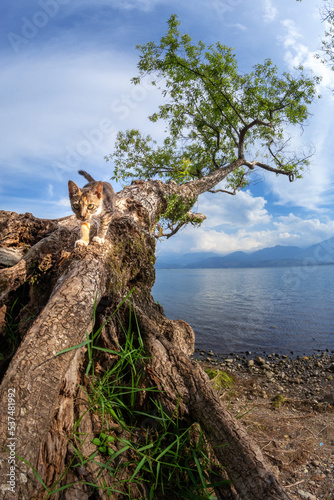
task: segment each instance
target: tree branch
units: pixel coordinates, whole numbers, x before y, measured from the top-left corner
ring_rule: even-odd
[[[257,166],[263,169],[274,173],[288,176],[290,182],[293,182],[294,178],[294,174],[291,172],[286,171],[281,169],[277,169],[261,162],[260,161],[256,161],[250,162],[246,161],[245,160],[244,165],[252,169],[256,166]]]
[[[18,263],[24,255],[24,248],[6,248],[0,247],[0,266],[10,267]]]
[[[243,118],[237,110],[226,93],[223,92],[221,88],[217,88],[217,84],[208,77],[200,72],[195,70],[195,69],[182,64],[181,60],[174,54],[173,54],[175,58],[177,65],[199,77],[208,93],[220,111],[223,117],[225,117],[219,105],[213,95],[210,91],[205,85],[206,81],[210,83],[212,87],[220,93],[234,112],[237,117],[241,123],[246,124]],[[237,132],[234,126],[229,122],[232,128]]]
[[[238,159],[243,159],[244,157],[244,142],[246,134],[250,129],[257,125],[261,125],[268,128],[272,128],[272,124],[271,123],[267,123],[257,119],[256,119],[241,129],[239,136]]]
[[[290,498],[266,464],[260,449],[253,441],[237,420],[233,418],[223,406],[218,396],[214,390],[208,383],[208,377],[197,362],[191,361],[184,351],[183,346],[179,346],[176,339],[171,342],[166,335],[143,310],[137,309],[140,328],[145,337],[145,346],[150,356],[153,371],[157,378],[164,381],[164,386],[174,387],[177,379],[179,394],[182,394],[182,398],[176,399],[176,394],[169,393],[165,394],[170,400],[172,409],[177,404],[181,411],[199,423],[206,434],[220,463],[225,467],[231,480],[241,498],[249,500],[269,499],[274,500],[289,500]],[[240,475],[241,469],[243,472],[242,481]],[[256,476],[256,481],[254,481],[254,472]],[[178,338],[183,338],[179,333]]]
[[[60,249],[59,242],[65,239],[65,232],[72,239],[74,244],[74,238],[77,233],[77,229],[71,233],[67,228],[61,226],[49,236],[43,239],[30,248],[28,252],[14,265],[12,267],[0,270],[0,303],[3,303],[6,299],[9,293],[16,290],[20,286],[29,278],[30,274],[33,274],[42,262],[45,257],[50,256],[52,260],[58,258]],[[69,226],[77,225],[73,216]]]
[[[232,195],[236,195],[236,191],[231,192],[231,191],[226,190],[222,189],[211,189],[207,191],[210,193],[215,193],[213,194],[220,192]]]
[[[200,213],[194,213],[190,211],[189,210],[186,214],[186,221],[182,221],[180,222],[175,226],[171,224],[168,224],[168,228],[170,229],[170,233],[164,233],[162,232],[155,236],[157,239],[162,237],[166,237],[166,239],[168,239],[172,236],[176,234],[183,226],[189,223],[193,225],[200,224],[206,220],[207,218],[204,214]]]
[[[232,162],[228,165],[217,170],[211,173],[200,179],[198,179],[185,183],[180,186],[180,191],[181,195],[188,197],[188,198],[195,195],[196,197],[205,192],[213,188],[220,182],[227,177],[228,173],[229,174],[244,164],[244,160],[238,159]]]

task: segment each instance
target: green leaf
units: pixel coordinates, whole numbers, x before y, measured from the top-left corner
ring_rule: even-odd
[[[79,344],[74,346],[63,350],[58,352],[55,356],[58,356],[65,353],[73,350],[76,349],[80,348],[86,345],[91,343],[93,341],[89,340],[87,340]]]
[[[95,439],[91,440],[91,444],[92,443],[97,446],[100,446],[102,443],[99,438],[93,438]]]
[[[138,473],[140,471],[147,459],[147,458],[148,457],[144,456],[139,463],[136,468],[134,472],[129,480],[129,482],[133,481],[133,480]]]
[[[140,52],[138,67],[139,75],[132,80],[136,85],[147,77],[159,85],[163,101],[156,111],[148,117],[152,123],[165,122],[165,139],[158,143],[149,135],[144,135],[139,129],[132,129],[117,133],[114,151],[105,158],[114,162],[114,178],[127,183],[132,179],[160,179],[164,181],[175,181],[178,185],[189,183],[200,187],[201,180],[211,178],[218,171],[222,173],[216,183],[226,180],[225,191],[234,193],[241,189],[245,189],[255,176],[256,167],[295,178],[300,177],[311,153],[289,148],[289,133],[303,126],[310,116],[309,107],[317,94],[316,87],[319,79],[305,74],[301,67],[296,69],[292,75],[286,72],[281,74],[270,59],[255,64],[250,72],[246,73],[238,68],[237,57],[231,48],[219,42],[209,45],[202,42],[193,43],[189,35],[180,31],[180,20],[173,14],[168,21],[168,30],[159,42],[149,42],[137,47]],[[163,227],[168,228],[193,222],[186,216],[190,199],[180,199],[172,205],[170,199],[158,231],[163,234]],[[209,184],[194,191],[194,198],[204,190],[213,188]]]

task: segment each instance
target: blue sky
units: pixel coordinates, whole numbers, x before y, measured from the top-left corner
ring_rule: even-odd
[[[1,145],[0,156],[0,209],[31,213],[41,218],[56,218],[71,214],[67,192],[67,182],[69,178],[82,185],[83,179],[76,173],[79,168],[85,169],[97,179],[108,180],[112,173],[112,165],[104,161],[104,156],[112,151],[116,131],[137,128],[161,138],[163,127],[149,123],[147,116],[155,110],[161,101],[160,93],[149,85],[133,86],[129,80],[137,74],[138,51],[134,47],[152,40],[158,41],[166,30],[166,22],[173,12],[181,19],[181,29],[191,35],[194,42],[200,39],[208,44],[219,41],[234,48],[241,71],[248,71],[254,65],[269,57],[276,63],[280,71],[291,71],[300,63],[324,78],[319,89],[323,97],[313,105],[311,118],[302,135],[295,131],[294,142],[296,149],[303,143],[317,149],[310,168],[302,179],[290,184],[287,179],[265,174],[261,183],[252,186],[235,196],[206,194],[200,197],[197,208],[209,217],[199,229],[187,228],[169,240],[158,245],[158,253],[205,251],[227,253],[237,250],[251,251],[278,244],[305,246],[334,236],[333,198],[334,170],[332,166],[334,126],[334,100],[327,87],[334,84],[334,73],[315,59],[325,27],[318,14],[322,1],[304,0],[300,3],[295,0],[195,0],[191,2],[170,0],[60,0],[17,1],[3,0],[0,7],[1,43],[0,114]]]

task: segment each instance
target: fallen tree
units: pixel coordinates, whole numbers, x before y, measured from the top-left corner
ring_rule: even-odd
[[[0,213],[0,257],[3,268],[0,272],[0,332],[6,342],[1,365],[3,377],[0,389],[1,415],[1,487],[5,499],[84,498],[173,498],[158,482],[168,452],[188,435],[185,448],[192,455],[179,465],[182,473],[174,498],[191,498],[189,491],[182,490],[185,477],[191,480],[197,493],[197,482],[208,499],[215,493],[218,498],[239,498],[247,500],[289,499],[287,494],[240,423],[229,414],[198,364],[189,358],[194,349],[194,332],[184,321],[169,321],[150,295],[154,281],[155,246],[157,238],[173,236],[185,224],[197,225],[205,220],[205,215],[191,211],[198,197],[205,192],[234,194],[246,185],[256,169],[288,177],[291,182],[308,162],[308,155],[290,153],[284,132],[285,124],[303,124],[308,116],[307,106],[315,95],[314,80],[301,75],[297,78],[285,74],[280,78],[269,60],[249,74],[238,73],[232,51],[219,43],[215,47],[193,46],[188,35],[180,35],[176,16],[171,17],[167,34],[158,45],[151,43],[141,47],[140,78],[153,72],[162,80],[167,101],[150,120],[166,119],[170,133],[161,147],[135,129],[119,134],[114,154],[109,158],[115,162],[114,178],[139,178],[116,195],[117,212],[111,222],[106,244],[73,248],[79,232],[74,216],[52,221],[37,219],[30,214]],[[164,424],[167,438],[159,441],[160,450],[152,457],[144,454],[153,448],[151,439]],[[207,473],[213,481],[206,483],[197,455],[200,441],[209,447],[200,454],[210,466]],[[123,384],[123,394],[110,403],[109,393]],[[188,426],[174,442],[169,426],[178,430],[181,424]],[[130,357],[134,359],[123,382],[121,361],[128,367]],[[252,145],[263,149],[260,160],[252,151]],[[120,415],[130,409],[128,422]],[[233,486],[224,481],[225,471]],[[140,444],[132,447],[130,436]],[[143,481],[138,481],[139,471],[143,471]],[[131,306],[123,301],[131,295]],[[173,472],[173,460],[166,465]],[[172,473],[164,481],[172,482]]]
[[[208,382],[208,378],[197,363],[189,358],[194,348],[194,335],[191,327],[182,321],[170,321],[164,315],[161,307],[155,303],[150,293],[155,278],[154,263],[155,238],[149,230],[165,202],[166,190],[176,189],[159,181],[134,182],[117,195],[118,216],[114,218],[110,230],[110,239],[106,245],[90,245],[86,248],[73,248],[78,234],[77,223],[73,216],[55,221],[38,220],[29,214],[21,215],[1,211],[1,248],[25,249],[25,254],[15,265],[1,270],[1,304],[7,307],[7,319],[14,303],[17,307],[14,313],[21,341],[3,377],[0,395],[1,407],[7,410],[9,396],[14,395],[15,441],[10,440],[8,413],[4,410],[1,421],[1,463],[3,498],[45,498],[47,494],[35,471],[48,488],[65,472],[73,452],[70,445],[76,421],[80,421],[80,431],[91,438],[96,437],[94,433],[94,409],[90,408],[82,386],[89,390],[84,374],[87,363],[87,345],[55,357],[60,352],[80,344],[86,340],[85,332],[91,330],[95,303],[97,304],[95,324],[100,326],[133,288],[132,299],[147,356],[145,374],[146,384],[160,387],[155,397],[160,399],[166,412],[174,413],[176,407],[186,421],[199,423],[212,446],[218,461],[223,464],[240,498],[289,498],[267,465],[259,449],[248,436],[242,425],[229,414]],[[85,485],[76,468],[69,468],[61,483],[65,485],[73,482],[74,486],[55,494],[54,498],[89,498],[89,487]],[[102,344],[117,350],[123,341],[124,333],[116,321],[110,321],[103,326]],[[15,493],[4,489],[9,468],[8,460],[11,443],[15,443],[16,467]],[[84,446],[84,453],[93,452],[90,438]],[[91,481],[99,484],[100,478],[90,470]],[[107,354],[100,362],[102,368],[110,363]],[[100,498],[107,498],[106,491],[100,490]]]

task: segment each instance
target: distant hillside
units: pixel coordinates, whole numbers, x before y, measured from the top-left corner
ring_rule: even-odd
[[[208,258],[218,255],[213,252],[198,252],[196,253],[190,253],[182,255],[170,255],[159,257],[157,257],[157,262],[156,267],[159,268],[169,269],[170,268],[184,268],[194,263],[199,262]]]
[[[194,269],[197,268],[233,268],[256,267],[270,267],[293,266],[306,264],[310,265],[316,263],[320,265],[327,264],[334,264],[334,238],[329,239],[306,248],[302,248],[294,246],[284,246],[278,245],[274,247],[262,249],[249,254],[241,251],[236,252],[223,256],[212,252],[190,253],[183,255],[170,257],[168,256],[158,257],[156,267],[159,269],[182,268]]]

